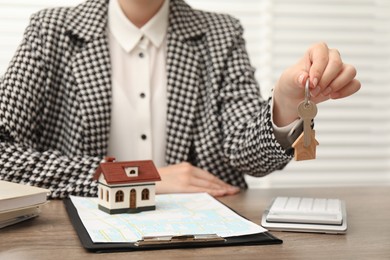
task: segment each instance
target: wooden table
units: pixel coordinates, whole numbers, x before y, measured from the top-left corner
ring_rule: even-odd
[[[97,254],[88,252],[82,246],[69,220],[62,201],[52,201],[43,207],[43,211],[39,217],[16,225],[0,229],[0,259],[10,260],[25,259],[31,260],[38,259],[116,259],[213,259],[345,259],[390,259],[390,187],[386,186],[376,187],[318,188],[286,189],[255,189],[246,191],[234,196],[226,197],[219,199],[242,215],[259,224],[262,213],[273,197],[280,196],[336,197],[346,201],[348,218],[348,230],[346,235],[317,234],[288,232],[271,232],[276,236],[282,239],[285,243],[278,245],[251,246],[166,250],[113,253]]]

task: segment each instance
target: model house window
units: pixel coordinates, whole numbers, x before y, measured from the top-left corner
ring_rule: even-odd
[[[125,167],[124,169],[125,171],[127,176],[130,177],[137,177],[138,175],[138,167]]]
[[[103,189],[100,189],[100,199],[103,199]]]
[[[107,189],[106,194],[106,199],[108,203],[109,201],[109,191]]]
[[[142,192],[142,200],[149,200],[149,190],[147,189],[143,189]]]
[[[115,198],[115,202],[123,202],[124,200],[124,195],[123,191],[120,190],[116,192]]]

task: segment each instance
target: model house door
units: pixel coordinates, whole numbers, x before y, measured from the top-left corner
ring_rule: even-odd
[[[136,208],[136,193],[135,189],[132,189],[130,192],[130,208]]]

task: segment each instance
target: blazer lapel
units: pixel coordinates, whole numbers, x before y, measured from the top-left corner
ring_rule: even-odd
[[[107,149],[110,123],[111,103],[111,71],[110,58],[106,33],[107,13],[107,0],[94,0],[92,1],[87,1],[76,9],[73,13],[72,22],[69,27],[69,33],[76,45],[78,50],[72,61],[72,72],[74,76],[78,90],[77,98],[80,103],[82,118],[82,130],[83,150],[87,153],[96,156],[104,156]],[[97,10],[91,15],[86,17],[85,13],[91,14],[91,12],[84,12],[82,8]]]
[[[173,164],[188,160],[189,150],[191,143],[192,132],[200,81],[200,76],[198,72],[199,64],[199,52],[193,47],[194,41],[204,34],[201,22],[189,6],[180,0],[171,0],[168,35],[167,64],[167,97],[168,101],[167,114],[167,137],[166,158],[167,164]]]
[[[83,132],[83,145],[85,152],[89,153],[93,155],[101,156],[105,155],[108,144],[109,129],[110,125],[111,97],[112,93],[111,88],[111,71],[110,60],[106,38],[101,39],[97,39],[85,45],[79,53],[75,57],[73,65],[73,72],[79,92],[78,95],[82,112]]]

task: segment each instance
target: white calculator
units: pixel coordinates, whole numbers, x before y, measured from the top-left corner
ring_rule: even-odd
[[[339,199],[325,198],[286,197],[277,197],[272,202],[270,206],[264,212],[261,222],[262,226],[270,230],[281,231],[312,232],[321,233],[344,234],[347,229],[347,219],[345,202]]]

